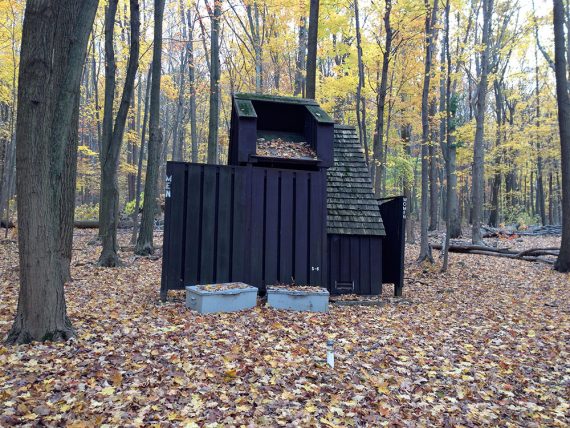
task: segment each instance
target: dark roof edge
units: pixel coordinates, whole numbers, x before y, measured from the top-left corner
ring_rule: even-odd
[[[244,93],[234,93],[233,96],[234,98],[242,100],[252,100],[272,102],[278,102],[296,104],[309,105],[316,106],[320,105],[314,100],[305,98],[285,96],[266,94]]]
[[[335,123],[334,128],[336,129],[343,130],[347,130],[356,131],[356,127],[355,126],[340,124]]]

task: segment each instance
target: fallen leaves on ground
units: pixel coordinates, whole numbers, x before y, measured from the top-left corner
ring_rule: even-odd
[[[73,282],[66,287],[69,314],[78,333],[76,341],[9,347],[0,344],[0,426],[20,424],[81,427],[102,425],[221,426],[391,426],[567,426],[570,422],[570,276],[556,273],[547,267],[529,262],[452,253],[449,273],[440,274],[437,267],[420,267],[415,264],[416,247],[409,248],[404,295],[410,304],[375,306],[332,306],[329,314],[285,312],[262,307],[238,313],[201,315],[184,308],[183,293],[172,293],[167,304],[159,303],[160,262],[121,253],[127,267],[116,269],[95,267],[99,248],[86,244],[93,236],[79,233],[74,243]],[[0,243],[0,335],[8,332],[15,310],[17,291],[17,246],[11,242]],[[326,340],[334,339],[335,369],[326,364]],[[391,287],[385,287],[386,298],[392,293]],[[536,246],[529,237],[524,245]]]

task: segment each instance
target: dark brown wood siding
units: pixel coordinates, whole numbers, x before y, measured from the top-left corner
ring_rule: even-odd
[[[224,166],[167,162],[167,175],[163,261],[162,294],[171,289],[182,289],[187,285],[234,281],[242,281],[260,288],[277,283],[288,283],[326,285],[326,176],[324,172],[284,170],[247,166]]]
[[[376,295],[381,293],[382,281],[382,236],[328,234],[328,271],[329,289],[332,294],[347,294]]]

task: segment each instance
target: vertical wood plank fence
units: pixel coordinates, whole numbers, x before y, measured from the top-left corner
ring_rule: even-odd
[[[278,283],[294,283],[326,286],[327,261],[326,256],[326,176],[324,171],[303,171],[243,166],[226,166],[168,162],[166,177],[166,196],[161,297],[164,300],[169,289],[184,289],[185,285],[242,281],[263,289],[267,285]]]

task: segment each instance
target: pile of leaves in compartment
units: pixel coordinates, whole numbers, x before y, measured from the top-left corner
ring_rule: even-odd
[[[201,284],[196,287],[200,290],[212,292],[218,292],[231,290],[244,289],[249,288],[249,286],[243,283],[237,282],[230,283],[208,284]]]
[[[199,315],[184,308],[182,293],[172,293],[167,304],[159,303],[160,260],[135,259],[131,253],[120,253],[127,266],[119,269],[96,268],[98,248],[86,244],[93,236],[78,236],[74,242],[73,282],[67,286],[68,311],[78,334],[76,341],[9,347],[0,344],[0,425],[22,424],[59,426],[134,425],[228,426],[235,425],[279,426],[294,423],[303,426],[457,426],[567,426],[570,422],[570,297],[569,276],[558,274],[544,265],[492,257],[452,254],[450,272],[440,275],[438,266],[425,268],[415,265],[416,247],[409,248],[404,296],[415,301],[410,305],[332,307],[329,314],[289,312],[258,307],[250,311],[226,314]],[[0,335],[8,332],[15,311],[17,288],[17,249],[14,243],[0,243]],[[334,339],[335,369],[326,366],[326,340]],[[386,297],[393,291],[385,287]]]
[[[283,291],[305,292],[306,293],[323,293],[327,291],[327,289],[323,287],[306,285],[288,284],[276,284],[267,287],[268,290]]]
[[[257,139],[256,155],[260,156],[293,159],[309,159],[313,160],[317,158],[316,154],[312,147],[306,142],[298,142],[286,141],[280,138],[276,138],[268,140],[262,138]]]

